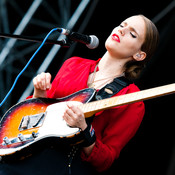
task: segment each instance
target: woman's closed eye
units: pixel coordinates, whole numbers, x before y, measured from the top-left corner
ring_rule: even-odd
[[[130,34],[133,38],[137,38],[137,37],[133,32],[132,30],[130,33]],[[122,24],[118,25],[122,28],[124,28],[124,25]]]
[[[133,38],[137,38],[137,36],[131,32],[130,33]]]

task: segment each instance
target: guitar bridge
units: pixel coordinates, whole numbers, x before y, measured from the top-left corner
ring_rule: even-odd
[[[46,114],[47,113],[39,113],[41,114],[37,114],[28,116],[24,116],[21,121],[20,125],[18,129],[20,130],[18,131],[21,131],[37,127],[39,127],[43,124],[44,118]]]

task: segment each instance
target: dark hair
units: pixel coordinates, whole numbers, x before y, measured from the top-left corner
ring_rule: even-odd
[[[140,75],[141,72],[154,53],[157,47],[159,39],[159,33],[154,23],[143,15],[138,15],[138,16],[142,17],[145,23],[145,29],[146,33],[145,34],[145,38],[143,43],[140,49],[146,53],[146,58],[142,61],[135,61],[135,60],[127,62],[125,66],[125,76],[129,79],[137,79]]]

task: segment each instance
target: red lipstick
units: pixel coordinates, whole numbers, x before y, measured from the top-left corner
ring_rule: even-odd
[[[112,39],[120,43],[120,39],[118,35],[117,34],[113,34],[112,37]]]

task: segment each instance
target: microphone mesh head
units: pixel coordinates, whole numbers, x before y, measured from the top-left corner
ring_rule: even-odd
[[[90,49],[94,49],[98,47],[99,43],[99,39],[94,35],[90,35],[91,40],[90,44],[85,45]]]

